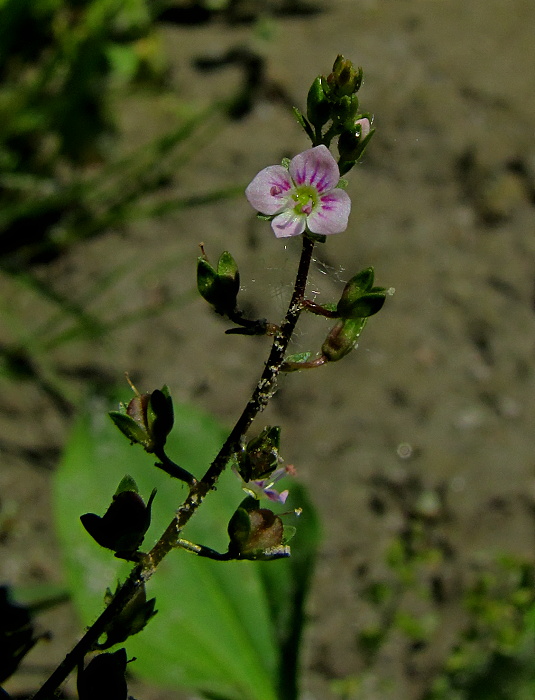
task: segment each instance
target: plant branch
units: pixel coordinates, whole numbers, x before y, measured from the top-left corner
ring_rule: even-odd
[[[262,374],[246,406],[216,457],[201,480],[190,483],[189,494],[160,538],[149,553],[143,556],[96,621],[88,630],[38,691],[32,696],[32,700],[52,700],[55,696],[55,691],[84,657],[92,649],[114,619],[151,577],[162,560],[177,545],[182,530],[207,495],[211,491],[257,415],[264,409],[275,392],[277,379],[287,349],[303,307],[304,296],[315,242],[305,234],[303,238],[303,246],[293,292],[285,318],[274,338],[269,356]]]

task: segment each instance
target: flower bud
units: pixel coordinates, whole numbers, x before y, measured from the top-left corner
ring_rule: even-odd
[[[240,505],[229,522],[228,529],[230,540],[228,552],[234,559],[269,560],[290,556],[290,547],[285,544],[284,528],[281,518],[268,509],[258,508],[258,501],[248,496]]]
[[[238,467],[239,473],[245,482],[260,479],[269,475],[277,468],[281,460],[279,456],[280,438],[280,426],[273,427],[267,426],[257,437],[253,438],[249,441],[239,462]]]
[[[119,410],[108,413],[115,424],[132,443],[141,444],[147,452],[151,453],[164,447],[167,437],[173,426],[174,420],[173,406],[168,387],[164,385],[161,390],[156,390],[151,393],[140,394],[132,385],[136,395],[126,407],[122,403]]]
[[[329,120],[331,113],[331,104],[325,92],[323,83],[324,79],[319,75],[314,81],[308,93],[307,100],[307,116],[312,125],[318,130]]]
[[[322,348],[322,353],[328,361],[337,361],[349,353],[356,345],[361,332],[366,323],[367,318],[358,318],[356,319],[342,319],[334,326],[324,342]]]
[[[338,142],[338,149],[340,156],[340,163],[339,165],[341,174],[345,174],[358,161],[375,132],[371,127],[371,120],[367,117],[362,117],[352,123],[349,128],[345,128],[340,135]]]
[[[336,311],[339,317],[343,319],[356,319],[368,317],[378,312],[384,304],[387,292],[384,288],[378,287],[373,287],[374,275],[374,271],[371,267],[363,270],[356,274],[346,285],[337,306]]]
[[[117,644],[125,642],[128,638],[142,631],[149,621],[158,612],[154,609],[157,599],[153,598],[147,601],[145,584],[143,584],[137,591],[131,600],[125,606],[114,618],[105,630],[106,638],[105,642],[97,644],[97,648],[101,650],[107,649]],[[105,602],[107,606],[110,603],[114,596],[110,589],[106,589]]]
[[[333,97],[339,98],[343,96],[351,95],[357,92],[361,86],[363,73],[362,68],[359,67],[355,68],[350,60],[346,59],[341,55],[338,55],[333,65],[333,72],[328,76],[327,81],[331,89]]]
[[[221,315],[230,315],[236,309],[237,297],[240,287],[239,271],[236,262],[230,253],[225,251],[220,256],[216,270],[209,262],[204,254],[198,258],[197,273],[197,282],[198,290],[202,297],[212,305],[217,313]]]
[[[135,481],[127,474],[120,483],[111,503],[103,517],[90,512],[79,517],[83,526],[98,544],[115,552],[117,557],[129,559],[140,548],[151,521],[151,506],[157,490],[153,490],[146,505],[140,496]]]
[[[358,113],[359,103],[357,95],[342,96],[337,103],[336,112],[336,122],[345,128],[348,123],[353,124]]]
[[[94,700],[98,698],[112,698],[116,700],[127,700],[128,689],[125,677],[127,661],[126,649],[122,648],[113,653],[105,653],[95,656],[85,668],[78,667],[77,688],[79,700]]]

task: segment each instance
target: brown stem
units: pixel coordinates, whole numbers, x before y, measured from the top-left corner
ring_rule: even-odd
[[[311,369],[319,367],[324,365],[328,360],[326,356],[322,354],[314,359],[309,361],[297,362],[284,362],[279,370],[282,372],[288,373],[296,371],[300,371],[306,369]]]
[[[314,314],[323,316],[327,318],[338,318],[339,316],[337,312],[326,308],[310,300],[304,300],[304,308],[308,311]]]
[[[94,646],[116,616],[152,576],[161,560],[176,546],[179,534],[200,505],[207,494],[212,489],[255,418],[265,407],[274,393],[277,379],[289,343],[303,307],[304,295],[315,242],[304,234],[303,246],[292,297],[284,320],[275,336],[264,370],[245,408],[216,457],[201,480],[191,484],[188,496],[165,531],[149,553],[132,570],[111,601],[95,622],[36,693],[32,696],[32,700],[53,700],[55,691],[68,675]]]

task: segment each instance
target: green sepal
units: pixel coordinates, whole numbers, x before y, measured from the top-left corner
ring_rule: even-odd
[[[356,94],[346,95],[341,97],[338,102],[336,108],[336,124],[339,125],[338,129],[346,128],[346,125],[354,122],[358,114],[359,101]]]
[[[340,155],[339,165],[340,175],[345,175],[359,161],[376,130],[375,128],[371,128],[368,134],[362,139],[354,135],[348,133],[343,131],[338,141],[338,148]]]
[[[162,448],[165,444],[167,437],[171,431],[174,423],[174,413],[172,400],[168,386],[164,385],[161,390],[155,390],[150,394],[150,398],[147,407],[147,430],[153,444],[158,448]]]
[[[380,311],[384,304],[386,296],[386,292],[371,292],[361,296],[351,309],[351,315],[355,318],[362,318],[372,316]]]
[[[309,239],[319,243],[325,243],[327,239],[327,236],[323,234],[317,234],[312,232],[307,229],[305,233],[305,234]]]
[[[293,113],[295,118],[300,125],[304,130],[309,138],[313,144],[315,139],[313,130],[310,124],[303,115],[297,107],[293,107]]]
[[[364,269],[359,272],[352,278],[348,284],[350,284],[354,287],[357,287],[364,292],[365,291],[369,291],[372,289],[374,281],[374,268],[370,266],[370,267]]]
[[[151,444],[147,434],[147,433],[134,419],[127,415],[121,410],[116,411],[110,411],[108,414],[117,427],[128,439],[133,444],[141,444],[144,448]]]
[[[235,260],[229,252],[225,250],[219,258],[217,272],[203,255],[198,258],[197,271],[197,284],[198,290],[202,297],[212,305],[217,313],[221,315],[229,315],[236,309],[236,301],[240,286],[239,271]]]
[[[212,304],[214,299],[214,285],[216,284],[217,276],[217,272],[208,261],[205,257],[199,256],[197,263],[197,287],[200,294],[205,300]]]
[[[117,495],[124,491],[131,491],[139,494],[139,490],[136,482],[133,477],[127,474],[122,479],[117,488],[114,495]]]
[[[240,279],[238,267],[234,259],[229,252],[225,251],[220,257],[218,263],[218,274],[217,285],[218,300],[215,306],[215,311],[223,315],[231,313],[235,310],[237,302],[237,298],[240,288]]]
[[[298,529],[294,526],[289,525],[285,525],[284,524],[282,544],[287,544],[295,535]]]
[[[151,393],[136,394],[126,407],[122,403],[119,410],[109,412],[110,417],[114,423],[131,442],[142,445],[145,450],[150,453],[164,447],[167,437],[173,426],[174,418],[172,400],[168,387],[164,385],[161,390],[156,390]]]
[[[236,280],[239,289],[239,272],[237,264],[232,255],[228,251],[224,251],[221,255],[218,262],[217,273],[218,277],[229,277],[236,285]]]
[[[337,315],[344,319],[356,319],[370,316],[378,312],[382,307],[384,303],[386,295],[386,289],[379,287],[373,287],[374,275],[374,271],[371,266],[359,272],[346,284],[336,308]]]

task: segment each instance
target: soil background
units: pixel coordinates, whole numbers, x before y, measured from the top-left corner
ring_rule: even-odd
[[[242,79],[236,68],[201,74],[194,60],[244,46],[265,58],[265,75],[250,113],[213,133],[178,173],[169,193],[192,194],[249,181],[260,169],[309,147],[288,106],[304,107],[308,88],[316,74],[326,74],[340,52],[365,69],[360,106],[375,115],[376,134],[362,162],[348,177],[353,207],[348,230],[319,247],[310,289],[318,302],[336,301],[345,280],[364,266],[374,265],[378,284],[396,289],[379,316],[370,320],[357,350],[338,364],[286,377],[260,423],[283,425],[283,455],[309,487],[323,521],[324,541],[309,605],[310,622],[305,639],[303,697],[312,700],[335,699],[331,681],[361,674],[362,685],[350,698],[410,700],[422,697],[465,623],[460,598],[471,577],[501,551],[534,558],[535,463],[534,438],[535,149],[533,119],[535,112],[535,3],[531,0],[335,0],[317,5],[319,12],[266,15],[263,25],[229,24],[220,19],[187,27],[164,23],[160,31],[171,61],[170,79],[181,97],[201,105],[226,96]],[[95,383],[118,383],[126,369],[143,391],[167,383],[178,400],[192,401],[229,424],[246,403],[268,351],[268,340],[224,335],[225,325],[193,293],[197,244],[202,240],[212,260],[228,248],[239,262],[244,298],[252,315],[278,320],[285,309],[299,253],[299,241],[276,241],[267,222],[258,221],[244,197],[180,212],[160,221],[143,221],[79,245],[35,274],[104,322],[143,307],[146,317],[111,330],[98,340],[76,339],[45,352],[38,342],[39,330],[58,316],[55,307],[7,277],[0,281],[4,311],[0,326],[4,344],[31,337],[40,381],[15,383],[1,377],[0,578],[15,585],[61,581],[60,557],[51,523],[51,479],[73,416],[62,410],[61,395],[76,404]],[[450,555],[440,569],[441,602],[408,597],[402,604],[417,615],[433,610],[437,623],[422,649],[394,629],[369,667],[357,645],[357,633],[375,621],[376,610],[360,595],[369,583],[388,575],[384,554],[416,508],[427,514]],[[34,687],[81,630],[69,606],[41,620],[54,631],[54,639],[31,654],[7,690]],[[166,129],[171,118],[167,101],[138,95],[123,106],[121,119],[125,148]],[[330,326],[312,317],[299,325],[294,351],[316,349]],[[134,685],[130,693],[143,700],[182,699],[182,695]]]

